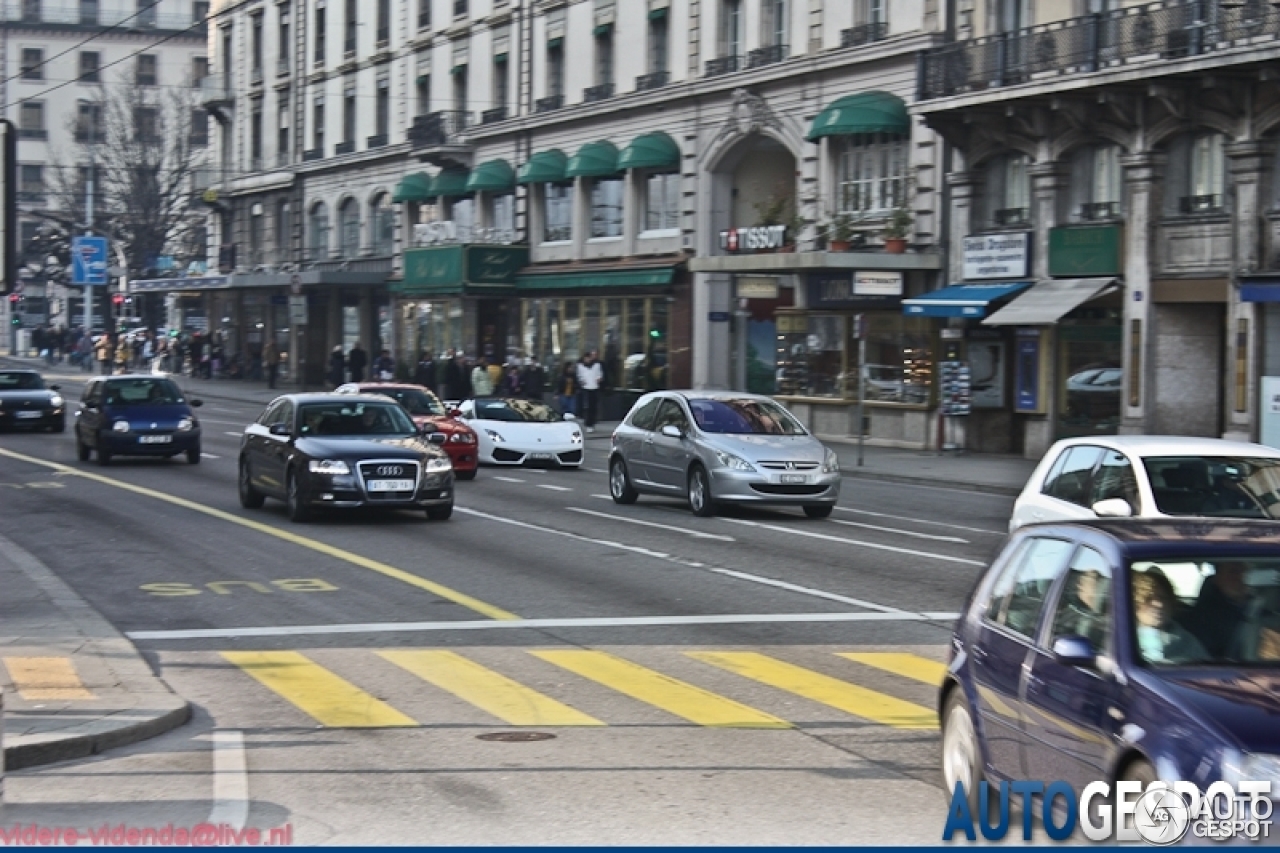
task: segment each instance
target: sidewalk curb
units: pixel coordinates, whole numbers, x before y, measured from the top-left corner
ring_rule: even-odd
[[[46,596],[62,618],[74,628],[83,648],[103,657],[105,665],[115,676],[126,694],[139,700],[135,707],[102,710],[97,716],[48,734],[24,735],[8,734],[6,740],[29,740],[3,747],[5,771],[86,757],[163,734],[188,722],[193,714],[190,704],[176,694],[154,673],[133,644],[35,556],[5,537],[0,537],[0,551],[9,563],[24,574]],[[22,713],[10,708],[7,714],[15,716]]]

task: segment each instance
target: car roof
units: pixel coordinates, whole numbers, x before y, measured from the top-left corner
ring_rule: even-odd
[[[1280,523],[1271,520],[1198,518],[1098,519],[1025,525],[1018,533],[1049,535],[1056,531],[1080,538],[1079,534],[1088,530],[1106,537],[1131,558],[1157,555],[1220,556],[1225,553],[1280,558]]]
[[[277,398],[270,405],[281,399],[287,399],[295,403],[330,402],[344,404],[349,404],[353,398],[376,402],[386,405],[397,405],[384,395],[375,393],[356,393],[316,392],[300,392],[302,393],[287,394]]]
[[[1080,445],[1093,445],[1125,451],[1140,457],[1176,456],[1192,454],[1206,456],[1259,456],[1280,458],[1280,449],[1252,443],[1222,439],[1186,436],[1135,435],[1118,436],[1095,436],[1066,439],[1058,443],[1062,447]]]
[[[675,394],[683,397],[687,400],[698,399],[725,400],[732,399],[737,400],[741,399],[762,400],[773,401],[769,396],[740,391],[722,390],[711,390],[675,389],[663,393]]]

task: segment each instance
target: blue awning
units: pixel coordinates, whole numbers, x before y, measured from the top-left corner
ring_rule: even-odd
[[[903,300],[903,313],[908,316],[981,318],[986,316],[989,305],[993,302],[1013,295],[1029,287],[1033,282],[1015,282],[992,284],[965,284],[953,285],[910,299]]]
[[[1240,300],[1246,302],[1280,302],[1280,279],[1272,278],[1268,279],[1256,279],[1242,281],[1240,288]]]

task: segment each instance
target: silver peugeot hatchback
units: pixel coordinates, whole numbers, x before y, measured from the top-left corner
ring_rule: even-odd
[[[771,398],[742,392],[712,391],[663,391],[641,396],[613,435],[609,466],[610,495],[617,504],[633,504],[640,493],[686,497],[695,516],[713,516],[717,504],[768,504],[800,506],[810,518],[828,518],[839,496],[841,483],[837,455],[813,437],[793,415]]]

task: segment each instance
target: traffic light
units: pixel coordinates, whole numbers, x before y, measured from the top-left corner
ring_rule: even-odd
[[[662,333],[659,329],[655,328],[649,331],[649,336],[655,339],[660,338]]]
[[[22,320],[21,316],[14,314],[11,319],[11,325],[18,327],[22,326]]]
[[[112,296],[112,301],[115,306],[120,306],[124,304],[125,298],[124,294],[117,293]]]
[[[8,297],[9,302],[15,304],[19,302],[21,298],[20,294],[16,293],[10,293]]]

